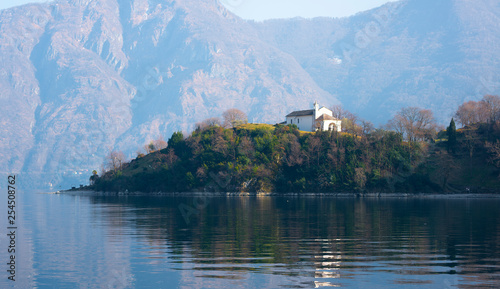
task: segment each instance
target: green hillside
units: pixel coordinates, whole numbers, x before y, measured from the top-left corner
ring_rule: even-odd
[[[500,169],[493,165],[491,149],[487,148],[487,142],[492,143],[500,138],[500,128],[484,125],[457,130],[458,139],[454,152],[449,151],[446,139],[429,142],[405,142],[399,133],[383,130],[376,130],[366,135],[354,135],[345,133],[327,132],[306,133],[298,131],[295,126],[256,124],[246,124],[230,129],[214,126],[196,130],[186,138],[180,133],[175,133],[169,141],[167,148],[133,160],[94,179],[95,183],[91,188],[98,191],[161,192],[234,192],[265,193],[339,193],[343,192],[362,193],[473,193],[497,192],[500,187]],[[442,131],[441,137],[447,135]]]
[[[425,173],[430,176],[431,181],[439,185],[444,192],[453,193],[469,192],[472,193],[495,193],[500,192],[500,171],[498,162],[500,155],[494,153],[492,147],[496,146],[500,148],[499,142],[500,136],[500,129],[498,123],[494,125],[478,124],[457,130],[457,145],[454,152],[448,150],[446,141],[438,142],[431,151],[425,163],[421,166],[420,171]]]

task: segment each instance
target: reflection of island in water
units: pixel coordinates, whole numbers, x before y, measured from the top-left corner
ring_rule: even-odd
[[[164,259],[179,265],[184,277],[187,269],[192,272],[188,276],[203,277],[214,282],[221,279],[248,281],[252,274],[259,273],[269,277],[267,286],[274,282],[283,282],[283,278],[302,287],[342,286],[347,285],[361,286],[371,282],[386,282],[392,284],[434,284],[462,282],[476,282],[490,285],[500,281],[500,259],[499,200],[394,199],[374,200],[315,198],[252,198],[229,197],[206,199],[203,208],[194,212],[188,224],[178,209],[181,204],[193,205],[193,198],[119,197],[91,196],[91,201],[97,204],[106,204],[107,210],[101,213],[115,235],[133,232],[147,241],[141,242],[147,248],[150,264],[165,263]]]

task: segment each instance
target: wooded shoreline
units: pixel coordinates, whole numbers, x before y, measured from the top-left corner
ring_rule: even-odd
[[[427,194],[423,193],[270,193],[228,192],[143,192],[102,192],[78,189],[74,190],[66,190],[58,192],[52,192],[49,194],[81,195],[94,196],[114,196],[161,197],[246,197],[291,197],[295,198],[299,197],[344,198],[365,198],[369,199],[382,198],[413,198],[436,199],[477,199],[500,198],[500,194],[496,193],[486,193],[482,194],[474,193],[441,193],[443,194],[431,193]]]
[[[330,110],[336,119],[342,119],[342,131],[318,129],[314,131],[302,131],[294,124],[277,124],[247,123],[245,114],[238,110],[238,118],[225,116],[224,125],[214,117],[196,125],[196,129],[186,138],[182,132],[175,132],[168,141],[151,142],[147,147],[147,154],[138,153],[137,158],[127,162],[121,152],[111,152],[100,177],[95,170],[90,178],[90,190],[110,192],[136,191],[141,192],[211,192],[238,192],[244,194],[325,194],[352,193],[356,195],[405,193],[412,194],[430,193],[441,194],[479,194],[500,192],[500,96],[486,96],[481,101],[464,103],[458,110],[455,116],[463,128],[457,129],[453,117],[447,129],[438,129],[430,110],[414,107],[404,108],[384,127],[376,129],[368,122],[358,120],[356,116],[338,107]]]

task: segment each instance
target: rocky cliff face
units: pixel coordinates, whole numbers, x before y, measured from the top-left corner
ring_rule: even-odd
[[[196,121],[217,115],[233,106],[248,113],[250,121],[278,123],[290,110],[308,108],[315,99],[326,106],[342,102],[348,109],[378,123],[384,123],[400,106],[417,105],[432,108],[444,122],[462,101],[479,98],[485,93],[496,94],[500,86],[500,49],[499,4],[493,0],[468,1],[464,0],[404,0],[345,19],[280,20],[257,23],[244,21],[230,13],[216,0],[59,0],[45,4],[27,5],[0,11],[0,121],[1,125],[0,165],[6,172],[21,172],[25,183],[44,189],[51,185],[64,187],[86,183],[91,170],[100,168],[105,155],[114,149],[123,150],[130,158],[145,143],[162,135],[167,138],[176,130],[190,131]]]
[[[37,185],[69,186],[85,183],[92,169],[99,169],[105,155],[114,149],[124,150],[130,157],[145,143],[160,136],[169,137],[171,133],[178,130],[189,131],[197,121],[220,114],[228,108],[236,107],[248,113],[250,120],[271,123],[281,121],[287,111],[309,105],[315,98],[326,104],[338,103],[336,99],[319,87],[293,57],[260,40],[254,27],[230,13],[216,1],[202,0],[164,1],[156,0],[61,0],[48,4],[28,5],[2,11],[0,15],[0,47],[2,64],[0,88],[2,134],[0,166],[8,172],[23,172],[27,182]]]

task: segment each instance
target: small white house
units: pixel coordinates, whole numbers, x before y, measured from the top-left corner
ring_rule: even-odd
[[[333,112],[329,109],[325,107],[320,108],[317,102],[314,103],[314,108],[310,110],[295,111],[287,115],[285,124],[295,124],[300,130],[313,132],[318,130],[329,131],[327,130],[341,132],[341,125],[342,121],[334,117],[333,116]]]

